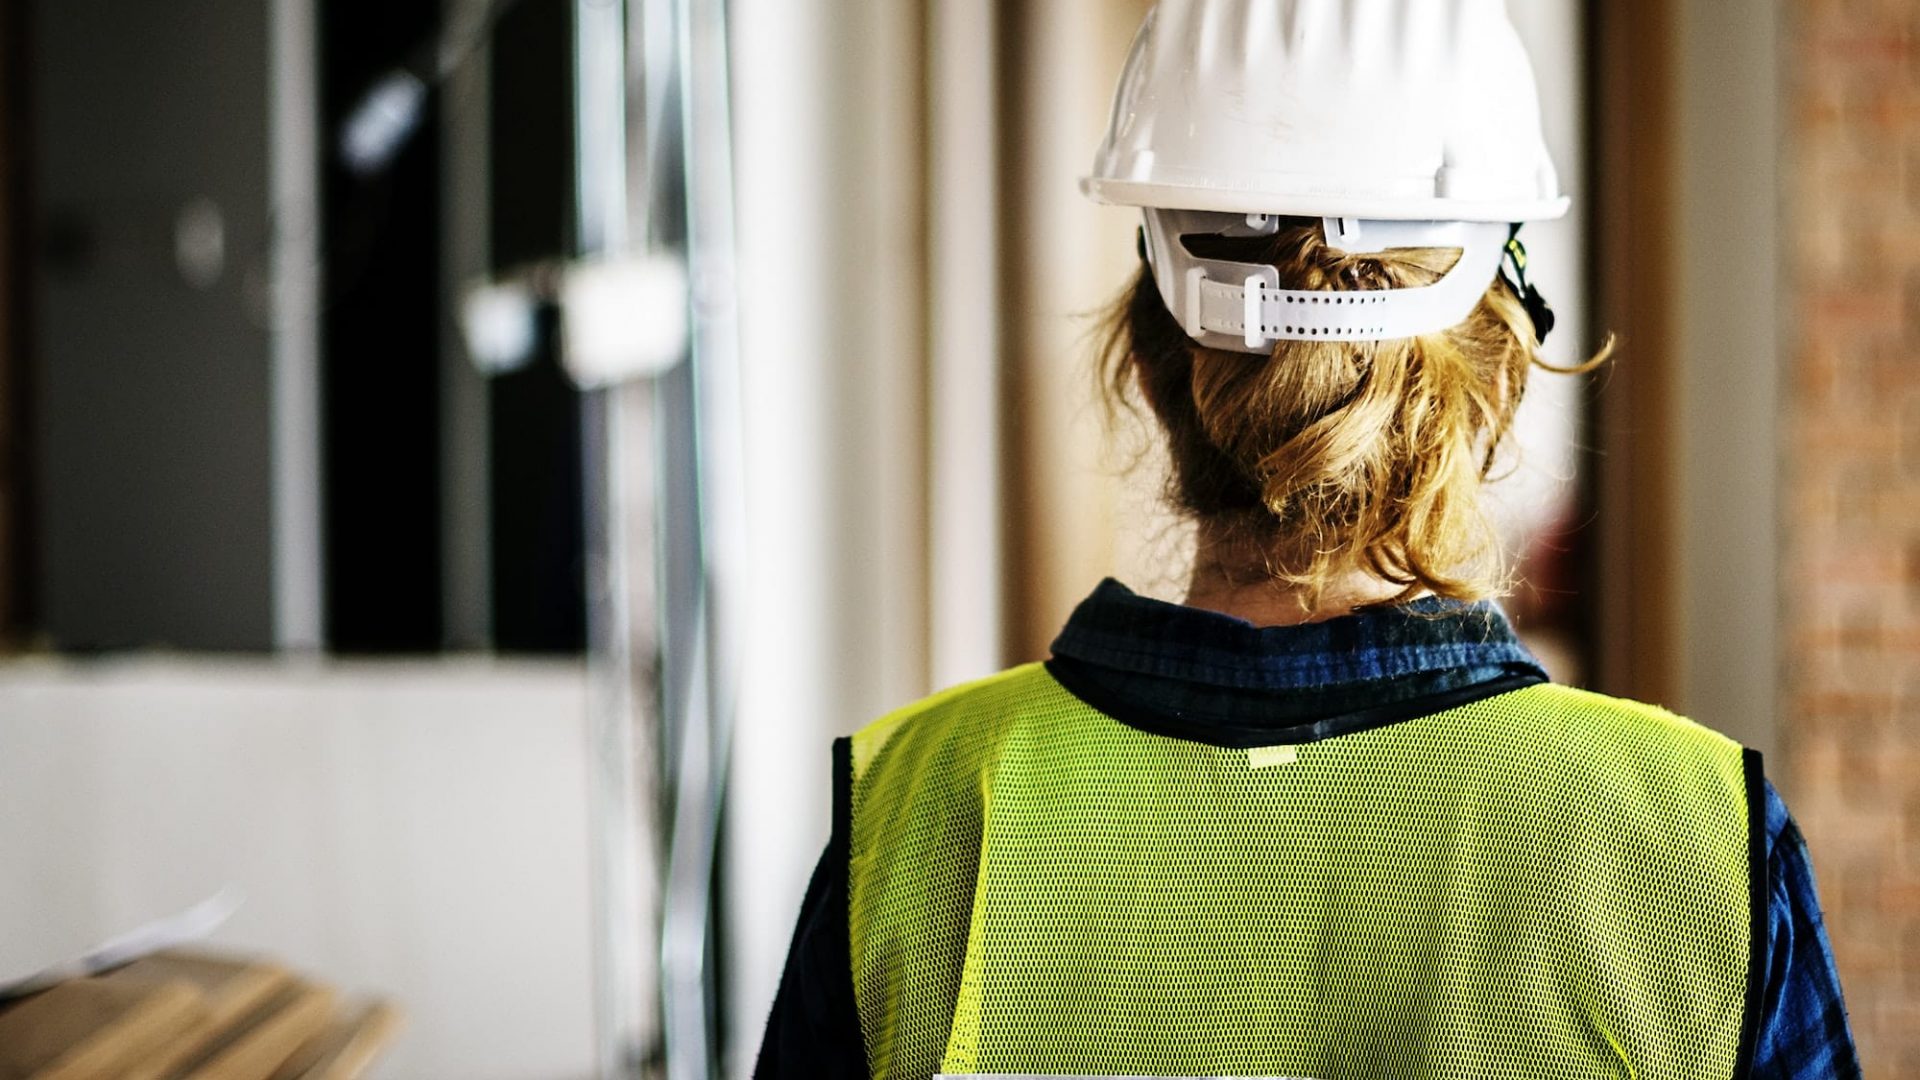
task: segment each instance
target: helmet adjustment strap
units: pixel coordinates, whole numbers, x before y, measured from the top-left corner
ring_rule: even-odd
[[[1511,227],[1502,262],[1502,275],[1522,302],[1535,329],[1537,343],[1543,345],[1557,323],[1557,317],[1550,304],[1527,278],[1528,256],[1525,246],[1518,237],[1523,225],[1515,222]]]
[[[1411,248],[1458,248],[1462,254],[1454,266],[1435,284],[1412,288],[1344,291],[1283,289],[1274,265],[1195,257],[1182,238],[1197,235],[1240,237],[1272,235],[1281,221],[1272,216],[1148,209],[1143,233],[1156,282],[1169,310],[1194,340],[1207,347],[1264,355],[1279,341],[1379,341],[1414,337],[1455,327],[1470,315],[1492,280],[1498,276],[1508,235],[1505,225],[1467,222],[1387,221],[1350,218],[1326,219],[1323,225],[1330,246],[1355,255]]]

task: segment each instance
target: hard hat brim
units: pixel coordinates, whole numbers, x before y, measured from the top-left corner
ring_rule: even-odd
[[[1564,196],[1548,200],[1512,201],[1477,201],[1436,198],[1417,200],[1304,194],[1295,196],[1094,177],[1081,179],[1081,192],[1097,203],[1126,207],[1187,210],[1313,218],[1349,218],[1388,221],[1534,222],[1561,219],[1570,209],[1570,199]]]

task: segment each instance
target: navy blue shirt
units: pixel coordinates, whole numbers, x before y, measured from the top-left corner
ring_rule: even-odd
[[[1151,730],[1223,745],[1257,746],[1273,742],[1276,730],[1335,732],[1359,719],[1375,725],[1399,712],[1415,716],[1547,678],[1497,607],[1430,600],[1302,626],[1260,627],[1220,614],[1141,597],[1110,579],[1081,604],[1054,645],[1049,669],[1070,691],[1111,716]],[[1763,1080],[1853,1080],[1861,1076],[1804,841],[1770,782],[1765,789],[1765,860],[1769,886],[1767,962],[1751,1076]],[[756,1078],[868,1076],[851,980],[843,823],[839,823],[809,889],[756,1070]]]

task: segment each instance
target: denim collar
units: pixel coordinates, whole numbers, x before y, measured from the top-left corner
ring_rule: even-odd
[[[1469,698],[1474,688],[1543,681],[1547,677],[1497,606],[1429,599],[1301,626],[1262,627],[1225,615],[1143,597],[1110,578],[1081,603],[1052,647],[1051,671],[1072,691],[1113,716],[1157,730],[1170,727],[1208,742],[1209,724],[1222,730],[1222,744],[1245,740],[1248,729],[1275,730],[1310,725],[1321,735],[1343,729],[1341,719],[1440,700]]]

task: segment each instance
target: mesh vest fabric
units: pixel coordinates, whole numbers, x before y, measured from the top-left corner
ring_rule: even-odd
[[[1755,973],[1754,839],[1748,815],[1758,762],[1730,741],[1661,710],[1544,684],[1427,716],[1266,755],[1145,733],[1101,715],[1034,665],[948,692],[880,720],[853,738],[846,782],[850,960],[872,1074],[886,1079],[974,1073],[1351,1078],[1703,1078],[1735,1075]]]

